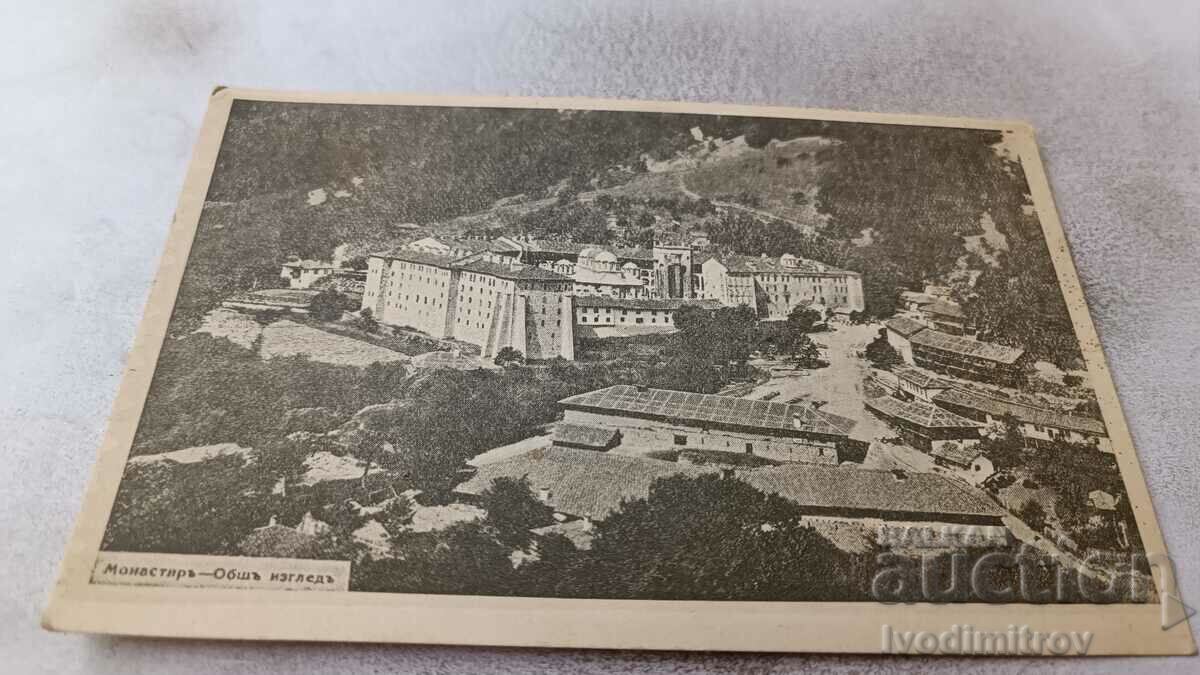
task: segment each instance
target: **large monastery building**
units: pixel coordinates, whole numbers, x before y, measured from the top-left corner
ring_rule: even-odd
[[[370,256],[362,307],[370,308],[381,322],[391,325],[412,327],[437,338],[459,340],[480,347],[483,357],[491,357],[505,347],[511,347],[534,359],[574,358],[571,279],[550,270],[499,261],[500,257],[483,253],[460,259],[439,253],[401,248],[388,253]]]
[[[863,311],[865,306],[860,273],[837,269],[819,262],[784,254],[778,258],[735,256],[708,259],[700,267],[704,297],[718,300],[727,305],[747,305],[755,309],[760,316],[771,319],[784,319],[795,308],[817,305],[832,308],[844,308],[850,311]]]

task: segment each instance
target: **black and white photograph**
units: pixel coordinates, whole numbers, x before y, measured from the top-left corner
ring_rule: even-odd
[[[498,106],[344,104],[234,99],[180,283],[104,532],[93,583],[148,583],[134,553],[344,562],[343,591],[407,594],[638,600],[1137,604],[1158,601],[1138,525],[1026,172],[1031,160],[1013,139],[1026,130],[757,116]],[[217,586],[245,580],[217,572],[194,583]]]

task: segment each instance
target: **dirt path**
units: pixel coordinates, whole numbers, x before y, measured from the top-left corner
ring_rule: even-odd
[[[878,326],[873,325],[841,326],[832,332],[813,334],[812,339],[824,350],[824,358],[830,363],[827,367],[809,371],[781,371],[777,376],[753,389],[746,397],[760,399],[772,392],[779,392],[771,400],[785,402],[794,399],[809,402],[824,402],[823,410],[858,421],[853,436],[865,440],[892,435],[882,421],[867,412],[863,404],[864,397],[863,380],[870,374],[869,364],[857,355],[877,333]]]
[[[719,207],[734,209],[763,218],[781,221],[790,225],[807,234],[811,234],[813,230],[812,225],[807,225],[773,213],[736,203],[714,199],[710,199],[711,203]],[[676,173],[675,178],[679,188],[685,195],[694,200],[704,199],[705,197],[687,187],[682,173]]]

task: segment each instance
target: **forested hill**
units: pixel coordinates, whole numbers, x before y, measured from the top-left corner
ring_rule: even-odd
[[[556,196],[547,208],[518,219],[517,228],[555,226],[555,235],[569,238],[578,218],[584,231],[595,233],[604,204],[566,201],[579,193],[622,195],[621,205],[659,200],[727,247],[751,254],[791,251],[864,272],[872,313],[888,315],[896,289],[953,277],[964,265],[983,272],[975,291],[963,290],[967,306],[994,340],[1023,344],[1060,362],[1071,359],[1072,336],[1058,336],[1069,323],[1036,218],[1028,217],[1025,179],[1018,164],[1006,158],[999,132],[757,118],[545,110],[320,105],[237,101],[230,118],[172,328],[177,334],[231,291],[272,282],[287,255],[328,258],[336,246],[349,242],[365,247],[396,240],[398,223],[439,223],[475,213],[471,222],[488,224],[496,201],[520,195],[527,203]],[[741,137],[751,152],[736,161],[700,164],[673,174],[647,173],[646,164],[693,156],[700,149]],[[964,249],[963,237],[978,234],[982,215],[987,214],[1010,248],[984,260]],[[772,139],[820,138],[822,147],[784,157]],[[718,217],[707,203],[685,205],[696,197],[748,203],[748,211],[730,211]],[[798,212],[821,224],[819,236],[804,236],[794,226]],[[1036,307],[1036,318],[1008,321],[1021,307]],[[753,212],[779,212],[786,220],[756,217]],[[698,126],[708,139],[699,143],[689,131]],[[721,193],[733,185],[743,186],[742,195]]]

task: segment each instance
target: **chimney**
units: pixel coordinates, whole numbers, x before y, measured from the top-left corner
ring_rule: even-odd
[[[723,467],[720,471],[720,475],[722,479],[733,479],[735,476],[735,469],[727,467]]]
[[[538,493],[538,500],[547,505],[549,502],[552,494],[550,489],[547,487],[540,487]]]

